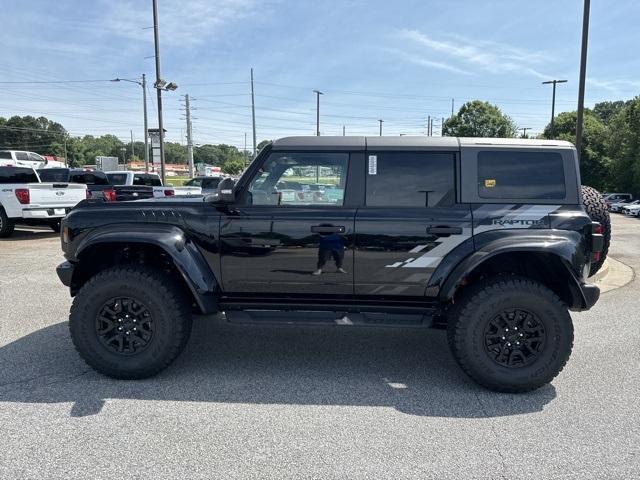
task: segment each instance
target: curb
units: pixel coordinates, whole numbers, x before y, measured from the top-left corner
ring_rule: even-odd
[[[628,284],[634,279],[635,275],[634,270],[627,265],[611,257],[608,257],[600,271],[590,278],[591,282],[600,288],[601,293],[603,293],[620,288]]]
[[[590,277],[590,279],[592,283],[596,283],[600,281],[605,277],[606,277],[609,272],[610,268],[610,256],[609,258],[608,256],[600,270]]]

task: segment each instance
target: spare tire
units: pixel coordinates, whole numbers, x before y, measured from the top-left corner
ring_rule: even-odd
[[[595,274],[602,266],[607,256],[609,248],[611,236],[611,228],[610,217],[607,205],[599,191],[591,187],[582,185],[582,202],[586,212],[592,220],[600,223],[603,228],[604,243],[602,252],[598,261],[591,264],[590,272],[590,276]]]

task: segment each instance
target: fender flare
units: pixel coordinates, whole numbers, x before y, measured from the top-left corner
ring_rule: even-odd
[[[78,260],[87,249],[103,244],[149,244],[160,248],[170,256],[179,272],[192,293],[202,313],[213,313],[217,311],[217,294],[219,290],[219,284],[214,274],[202,254],[193,242],[188,238],[183,230],[176,226],[157,224],[153,225],[147,224],[128,224],[124,225],[110,225],[93,230],[86,235],[76,246],[75,256]]]
[[[461,260],[450,272],[443,283],[438,295],[441,301],[451,301],[463,279],[484,263],[501,254],[519,252],[541,253],[554,256],[566,271],[570,280],[568,286],[572,299],[570,307],[576,309],[582,309],[588,303],[581,287],[581,282],[573,266],[576,262],[588,261],[584,258],[584,238],[579,232],[550,230],[523,229],[521,230],[498,230],[483,233],[475,237],[476,247],[475,252]]]

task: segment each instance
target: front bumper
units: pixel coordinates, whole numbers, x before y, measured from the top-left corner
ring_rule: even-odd
[[[62,283],[69,288],[71,286],[75,265],[67,261],[66,261],[57,266],[56,271],[57,274]]]

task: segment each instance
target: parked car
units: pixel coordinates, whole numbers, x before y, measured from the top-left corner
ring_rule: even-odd
[[[37,173],[32,167],[9,167],[0,167],[0,237],[8,237],[13,233],[16,223],[33,224],[44,224],[49,226],[55,231],[59,231],[61,219],[75,206],[87,197],[87,190],[85,185],[81,185],[62,183],[41,183]]]
[[[116,193],[107,176],[103,171],[96,170],[61,168],[48,168],[38,170],[39,178],[44,182],[85,184],[87,186],[88,198],[93,199],[102,199],[106,201],[116,201]]]
[[[0,153],[0,160],[3,166],[22,166],[37,169],[42,168],[48,164],[48,160],[42,156],[34,152],[15,150],[2,150]]]
[[[634,200],[632,201],[622,201],[614,203],[612,203],[608,205],[609,209],[610,212],[615,213],[622,213],[622,209],[627,206],[640,204],[640,200]]]
[[[609,194],[603,197],[605,202],[609,205],[619,202],[624,201],[628,202],[632,200],[634,196],[630,193],[609,193]]]
[[[640,216],[640,204],[636,204],[632,205],[628,205],[623,207],[622,211],[625,215],[637,217]]]
[[[264,147],[237,183],[224,178],[214,196],[147,200],[142,210],[138,204],[87,204],[73,210],[63,223],[62,246],[66,260],[56,271],[74,298],[68,325],[77,350],[91,367],[111,377],[127,379],[150,377],[167,367],[186,345],[192,326],[192,310],[207,314],[224,311],[228,321],[260,322],[261,312],[286,310],[323,313],[326,322],[342,325],[445,326],[453,356],[464,371],[479,384],[496,391],[525,392],[547,384],[564,368],[573,346],[573,328],[569,310],[589,310],[599,298],[599,289],[587,280],[592,264],[603,253],[603,227],[591,219],[581,204],[579,165],[574,145],[561,141],[435,137],[318,137],[286,137]],[[319,169],[324,170],[322,182],[341,192],[330,202],[312,195],[285,200],[276,187],[286,174],[313,185]],[[320,317],[314,313],[283,321],[316,324]]]
[[[186,182],[185,182],[184,186],[189,187],[197,187],[201,188],[201,193],[205,195],[215,193],[219,184],[221,180],[225,178],[224,176],[199,176],[193,178]]]
[[[167,186],[163,186],[160,176],[155,173],[146,173],[126,171],[111,171],[106,173],[111,184],[115,186],[117,200],[135,200],[151,198],[158,198],[171,197],[175,195],[200,195],[202,191],[201,187],[191,186],[181,187]]]

